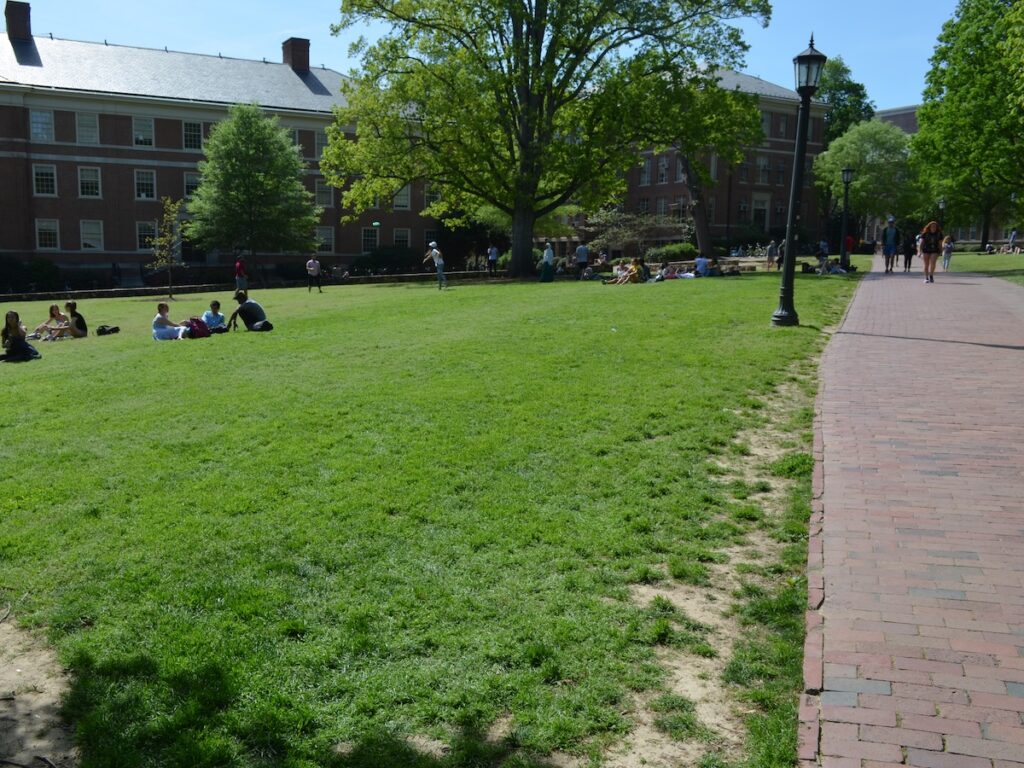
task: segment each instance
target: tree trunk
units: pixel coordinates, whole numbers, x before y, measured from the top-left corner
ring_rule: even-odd
[[[991,223],[992,213],[991,208],[987,208],[983,213],[981,229],[981,246],[982,252],[984,252],[989,242],[989,231]]]
[[[524,277],[532,275],[535,270],[533,251],[533,240],[536,217],[533,210],[518,208],[513,212],[511,254],[508,269],[511,277]]]
[[[707,218],[707,212],[699,180],[693,176],[689,156],[682,155],[683,168],[687,181],[687,186],[694,204],[692,205],[693,218],[698,250],[701,255],[709,259],[713,257],[713,247],[709,224]]]

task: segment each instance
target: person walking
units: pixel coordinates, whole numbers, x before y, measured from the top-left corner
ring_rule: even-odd
[[[422,262],[425,264],[432,259],[437,272],[438,286],[439,290],[447,286],[447,280],[444,271],[444,261],[442,252],[438,249],[436,241],[431,241],[428,245],[428,250]]]
[[[541,265],[540,282],[553,282],[554,278],[554,254],[552,246],[550,242],[546,242]]]
[[[775,265],[779,257],[779,247],[774,239],[769,242],[766,251],[766,270],[770,271]]]
[[[937,221],[932,220],[928,223],[922,231],[919,246],[924,265],[925,283],[934,283],[934,274],[944,237]]]
[[[575,257],[577,269],[577,280],[581,279],[589,263],[589,249],[585,243],[581,243],[575,250]]]
[[[942,263],[944,272],[948,271],[954,247],[953,239],[950,235],[946,235],[942,242]]]
[[[901,241],[900,237],[900,233],[895,224],[895,218],[890,215],[887,220],[887,226],[883,229],[881,237],[882,249],[885,261],[885,273],[890,273],[894,272],[897,250]]]
[[[314,282],[322,294],[322,269],[321,264],[315,254],[306,262],[307,280],[307,288],[310,293]]]
[[[497,276],[497,267],[499,255],[498,249],[493,243],[488,247],[487,254],[488,274],[492,276]]]
[[[902,248],[904,260],[904,267],[903,271],[908,274],[911,270],[912,260],[917,248],[917,242],[915,237],[912,233],[908,232],[903,239]]]

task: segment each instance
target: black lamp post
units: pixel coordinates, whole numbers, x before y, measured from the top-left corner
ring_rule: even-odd
[[[939,199],[938,203],[939,211],[939,222],[940,230],[944,229],[944,213],[946,205],[945,197]]]
[[[849,265],[849,256],[847,246],[848,203],[849,189],[854,173],[853,168],[847,167],[842,169],[841,174],[842,181],[844,185],[844,202],[841,231],[841,252],[840,263],[845,270]]]
[[[799,321],[793,302],[793,295],[796,255],[796,242],[798,238],[795,231],[803,181],[811,96],[816,92],[823,67],[828,58],[815,49],[812,35],[809,48],[794,58],[797,91],[801,98],[798,115],[797,132],[794,151],[794,161],[785,240],[785,252],[779,305],[772,317],[772,324],[778,326],[796,326]]]

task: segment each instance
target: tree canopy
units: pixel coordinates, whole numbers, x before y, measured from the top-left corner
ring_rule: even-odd
[[[850,208],[863,215],[903,215],[918,208],[919,193],[909,163],[910,137],[896,126],[879,120],[871,120],[854,126],[830,144],[828,150],[815,158],[814,171],[817,186],[835,199],[842,199],[844,191],[841,174],[842,168],[849,167],[855,170],[849,193]]]
[[[1024,159],[1024,114],[1015,90],[1019,86],[1007,73],[1007,63],[999,53],[1010,31],[1010,0],[961,0],[954,17],[944,25],[931,60],[923,102],[918,112],[919,131],[912,143],[914,162],[935,200],[943,196],[947,201],[947,218],[961,223],[981,219],[984,239],[993,216],[1007,204],[1017,184]]]
[[[512,274],[530,269],[534,221],[571,201],[594,210],[624,190],[624,172],[637,161],[638,146],[671,144],[685,134],[705,146],[727,141],[736,127],[697,109],[703,94],[715,87],[714,66],[737,66],[746,47],[730,20],[753,16],[765,22],[771,9],[767,0],[578,0],[572,3],[543,0],[526,4],[512,0],[342,0],[340,29],[381,21],[392,30],[372,45],[361,43],[362,68],[345,89],[348,106],[340,111],[321,165],[334,185],[345,187],[344,204],[357,211],[389,198],[413,179],[428,179],[441,194],[428,212],[453,221],[486,204],[512,217]]]
[[[840,55],[827,60],[822,71],[816,98],[830,106],[830,110],[825,118],[825,143],[826,147],[834,140],[846,133],[854,125],[872,119],[875,111],[873,102],[868,98],[865,86],[853,80],[851,71]]]
[[[234,249],[240,247],[250,252],[287,250],[310,251],[316,248],[315,232],[322,210],[315,205],[313,195],[303,184],[304,163],[287,130],[280,127],[276,118],[265,116],[256,105],[236,105],[231,107],[228,119],[214,126],[205,146],[205,159],[199,163],[201,183],[186,206],[190,217],[186,231],[189,238],[206,248]]]

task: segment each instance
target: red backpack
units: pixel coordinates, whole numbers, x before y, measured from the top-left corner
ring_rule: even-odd
[[[193,317],[188,320],[188,337],[193,339],[210,337],[211,333],[209,328],[205,322],[201,318]]]

